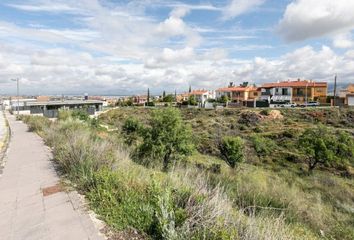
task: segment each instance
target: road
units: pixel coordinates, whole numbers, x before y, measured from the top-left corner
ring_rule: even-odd
[[[76,192],[66,192],[59,184],[60,180],[51,161],[52,156],[50,149],[45,146],[41,138],[37,135],[27,131],[27,126],[20,121],[16,121],[14,116],[7,115],[12,132],[9,148],[5,157],[5,165],[3,173],[0,177],[0,239],[9,240],[39,239],[54,240],[106,239],[99,232],[98,228],[83,206],[79,196]]]

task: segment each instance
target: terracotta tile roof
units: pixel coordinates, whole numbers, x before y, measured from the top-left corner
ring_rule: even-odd
[[[194,90],[190,93],[187,94],[192,95],[202,95],[208,93],[208,91],[206,90]]]
[[[228,87],[224,88],[220,88],[215,91],[224,92],[240,92],[253,91],[257,91],[258,88],[256,87]]]
[[[283,87],[307,87],[305,86],[312,87],[327,87],[327,82],[317,82],[306,80],[299,80],[297,81],[285,81],[277,83],[266,83],[262,85],[262,88]]]

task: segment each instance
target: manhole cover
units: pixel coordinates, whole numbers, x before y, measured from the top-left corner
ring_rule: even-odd
[[[63,188],[62,187],[59,183],[53,186],[47,187],[42,189],[43,196],[47,196],[63,191]]]

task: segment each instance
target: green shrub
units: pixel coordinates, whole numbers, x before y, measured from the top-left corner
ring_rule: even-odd
[[[47,133],[45,139],[52,145],[54,160],[58,163],[61,170],[73,180],[77,181],[85,187],[92,179],[94,172],[102,168],[111,168],[117,157],[117,150],[115,145],[106,141],[102,141],[92,136],[88,128],[75,126],[75,121],[68,126],[64,121],[63,126],[59,126],[53,134]]]
[[[122,127],[122,134],[125,139],[126,144],[130,145],[136,143],[136,142],[140,135],[143,128],[142,124],[135,118],[133,117],[128,117],[130,118],[126,119]]]
[[[268,138],[265,138],[257,134],[252,134],[250,138],[251,141],[254,148],[256,152],[259,157],[266,156],[270,155],[274,150],[276,147],[274,141]]]
[[[69,110],[59,110],[58,115],[58,120],[64,121],[67,120],[72,117],[72,112]]]
[[[134,156],[135,160],[148,166],[158,165],[162,165],[163,170],[167,171],[171,165],[182,158],[191,154],[194,148],[190,127],[183,122],[179,110],[171,108],[159,110],[153,111],[150,123],[150,127],[143,130],[142,133],[143,142],[139,145],[136,153]]]
[[[44,129],[49,127],[51,125],[51,121],[48,118],[40,116],[30,116],[23,119],[26,124],[27,122],[28,128],[28,130],[32,132],[42,133]]]
[[[76,109],[72,111],[72,116],[75,120],[75,118],[80,120],[85,121],[89,120],[89,118],[90,118],[88,113],[86,109]]]
[[[222,157],[230,167],[235,168],[237,164],[243,161],[244,159],[244,144],[243,140],[239,137],[224,137],[221,142],[219,146],[219,150]]]
[[[138,178],[134,179],[128,175],[132,173],[122,171],[116,172],[105,170],[100,170],[94,174],[93,184],[87,195],[91,203],[91,205],[103,218],[108,224],[118,230],[123,230],[131,227],[143,232],[148,233],[150,230],[153,222],[154,210],[150,200],[152,196],[149,193],[149,185]]]

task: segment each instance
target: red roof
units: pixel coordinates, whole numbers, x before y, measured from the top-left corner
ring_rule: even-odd
[[[192,95],[202,95],[208,93],[208,91],[206,90],[194,90],[191,92],[187,94]]]
[[[307,87],[305,86],[312,87],[327,87],[327,82],[317,82],[306,80],[300,80],[295,81],[285,81],[277,83],[266,83],[262,85],[263,88],[282,87]]]
[[[257,88],[255,87],[228,87],[224,88],[220,88],[215,91],[224,92],[240,92],[253,91],[257,91]]]

